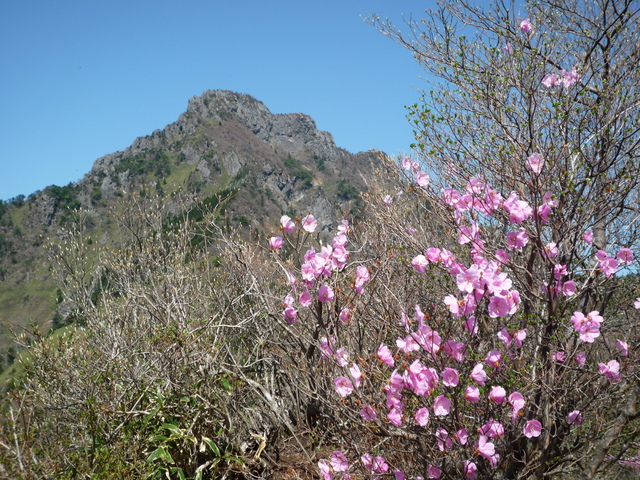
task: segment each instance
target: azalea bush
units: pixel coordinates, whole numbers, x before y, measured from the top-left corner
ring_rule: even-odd
[[[281,219],[281,231],[269,243],[289,285],[280,320],[285,332],[306,348],[309,377],[303,384],[308,395],[321,404],[327,426],[342,443],[317,464],[324,478],[393,476],[399,478],[514,478],[572,474],[592,478],[635,454],[639,408],[637,255],[639,244],[638,74],[637,9],[632,2],[570,4],[532,1],[522,13],[500,1],[489,13],[458,1],[446,4],[423,23],[409,23],[409,36],[375,17],[372,22],[410,50],[434,78],[434,87],[411,112],[416,131],[416,159],[405,158],[387,167],[395,171],[396,185],[382,182],[363,222],[354,228],[345,223],[327,240],[314,239],[314,218]]]

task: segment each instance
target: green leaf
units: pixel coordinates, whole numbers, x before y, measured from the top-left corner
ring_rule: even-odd
[[[168,430],[173,434],[178,435],[182,435],[182,432],[179,427],[178,427],[175,425],[166,423],[162,425],[162,428],[164,428]]]
[[[147,460],[148,463],[152,462],[157,459],[160,459],[166,462],[173,464],[175,462],[174,461],[170,454],[162,447],[158,447],[155,451],[151,453]]]
[[[223,387],[227,392],[229,392],[231,391],[231,387],[230,383],[227,378],[223,377],[220,380]]]
[[[217,457],[221,456],[220,450],[219,449],[213,441],[207,438],[203,438],[203,441],[208,445],[211,450]]]

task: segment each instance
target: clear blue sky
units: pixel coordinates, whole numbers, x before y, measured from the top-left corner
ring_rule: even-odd
[[[394,155],[408,150],[413,137],[404,106],[418,100],[422,72],[409,52],[365,23],[362,18],[373,12],[402,24],[402,15],[421,17],[433,0],[327,0],[319,3],[302,0],[180,0],[103,0],[22,0],[0,2],[0,200],[31,193],[52,184],[65,185],[82,177],[100,156],[126,148],[133,140],[175,121],[186,108],[188,99],[209,89],[227,89],[253,95],[275,113],[303,112],[314,117],[320,129],[331,132],[339,146],[354,152],[376,148]]]

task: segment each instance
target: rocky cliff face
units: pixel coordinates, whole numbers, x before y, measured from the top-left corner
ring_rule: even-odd
[[[330,225],[335,219],[336,204],[355,199],[355,193],[365,189],[363,176],[376,160],[373,151],[354,155],[336,146],[331,134],[318,130],[312,117],[299,113],[273,115],[264,104],[248,95],[216,90],[206,92],[189,100],[186,112],[174,123],[145,137],[138,138],[124,151],[104,156],[96,161],[91,171],[81,183],[89,189],[99,186],[100,198],[108,198],[130,190],[144,181],[175,182],[172,173],[181,169],[185,189],[199,195],[215,193],[216,189],[233,188],[240,189],[231,211],[238,217],[249,220],[256,226],[283,212],[303,214],[309,211]],[[159,162],[169,162],[166,171],[150,178],[148,170],[158,170]],[[180,186],[172,183],[168,190]]]

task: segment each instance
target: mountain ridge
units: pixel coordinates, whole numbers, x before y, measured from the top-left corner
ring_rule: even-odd
[[[204,207],[223,195],[227,200],[218,221],[226,228],[251,228],[254,235],[264,236],[276,230],[280,216],[285,213],[292,216],[313,213],[327,232],[343,214],[357,214],[359,193],[366,190],[366,178],[374,169],[380,152],[372,151],[352,154],[336,145],[331,134],[320,130],[310,116],[300,113],[274,114],[260,101],[249,95],[223,90],[209,90],[188,100],[186,111],[174,122],[145,136],[136,138],[128,148],[96,158],[91,169],[79,180],[62,187],[53,185],[31,195],[0,205],[0,317],[10,322],[0,322],[0,348],[10,344],[9,324],[13,323],[20,328],[28,325],[45,326],[55,320],[59,296],[48,266],[45,248],[48,242],[56,242],[73,223],[78,209],[85,212],[86,226],[99,244],[111,244],[117,239],[116,220],[107,212],[116,210],[124,198],[153,189],[161,196],[173,198],[179,193],[183,201],[175,206],[175,212]],[[4,360],[0,354],[0,368]]]

